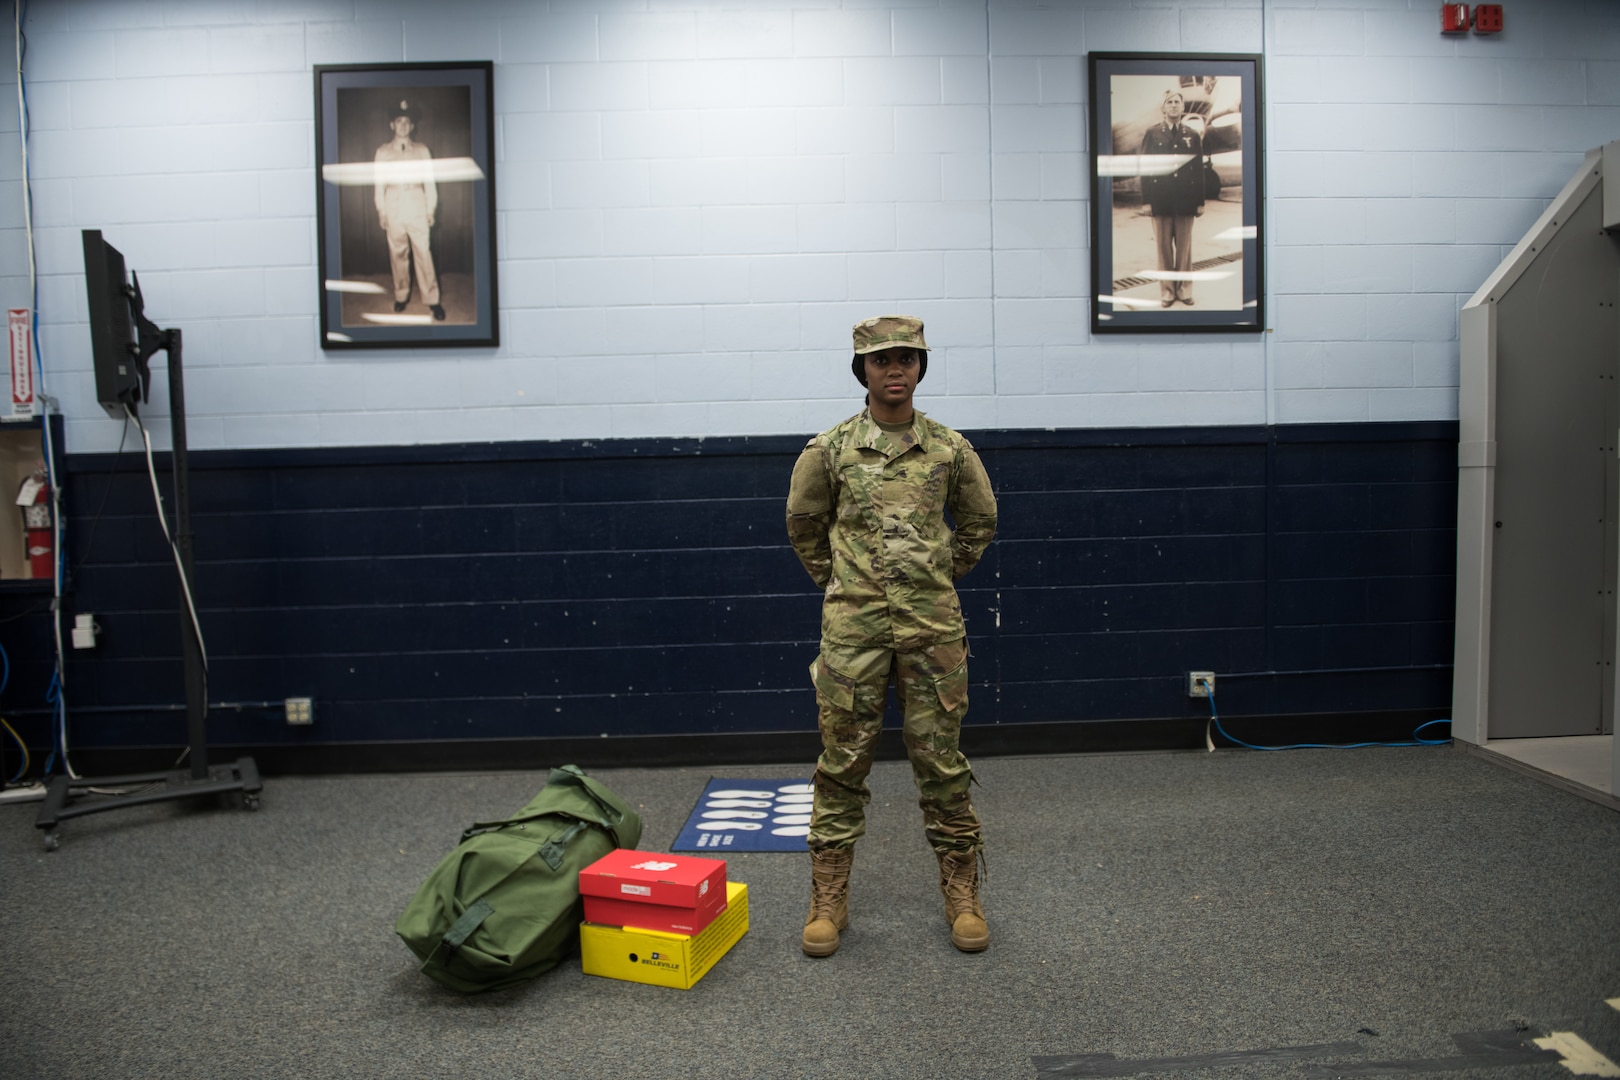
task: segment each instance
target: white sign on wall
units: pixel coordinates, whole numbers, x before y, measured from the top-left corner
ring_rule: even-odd
[[[33,376],[32,355],[31,312],[26,309],[8,309],[8,320],[10,339],[10,366],[11,407],[5,419],[24,419],[36,416],[36,399]]]

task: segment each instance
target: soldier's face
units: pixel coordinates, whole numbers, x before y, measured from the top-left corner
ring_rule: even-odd
[[[912,347],[898,346],[865,354],[866,385],[874,401],[893,406],[902,406],[910,402],[920,378],[920,351]]]
[[[410,118],[405,116],[397,116],[391,122],[391,126],[396,138],[403,140],[408,138],[413,130],[414,126]]]
[[[1183,114],[1184,104],[1182,97],[1172,95],[1165,100],[1162,107],[1163,115],[1167,121],[1174,122]]]

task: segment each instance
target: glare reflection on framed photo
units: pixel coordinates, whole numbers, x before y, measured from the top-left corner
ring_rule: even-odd
[[[1091,196],[1092,332],[1258,332],[1264,329],[1262,247],[1261,58],[1247,55],[1091,53],[1089,59]]]
[[[315,67],[317,200],[322,347],[329,349],[499,345],[496,285],[493,64],[486,62],[320,66]]]

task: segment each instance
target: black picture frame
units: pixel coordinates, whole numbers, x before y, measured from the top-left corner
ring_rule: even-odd
[[[1093,53],[1089,54],[1091,222],[1091,329],[1094,334],[1160,332],[1260,332],[1264,330],[1262,60],[1257,54]],[[1179,95],[1181,115],[1173,124],[1166,119]]]
[[[324,349],[498,346],[499,342],[497,281],[493,62],[473,61],[408,64],[320,65],[314,68],[320,339]],[[394,125],[401,112],[412,122],[404,137]],[[400,301],[397,289],[403,279],[407,295]]]

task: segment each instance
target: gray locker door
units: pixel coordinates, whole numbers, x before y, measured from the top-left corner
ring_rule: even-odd
[[[1492,565],[1489,738],[1599,734],[1612,730],[1615,613],[1617,426],[1620,422],[1620,387],[1616,381],[1620,331],[1614,303],[1620,284],[1620,262],[1613,240],[1601,229],[1601,188],[1596,188],[1498,303],[1497,402],[1494,556]]]

